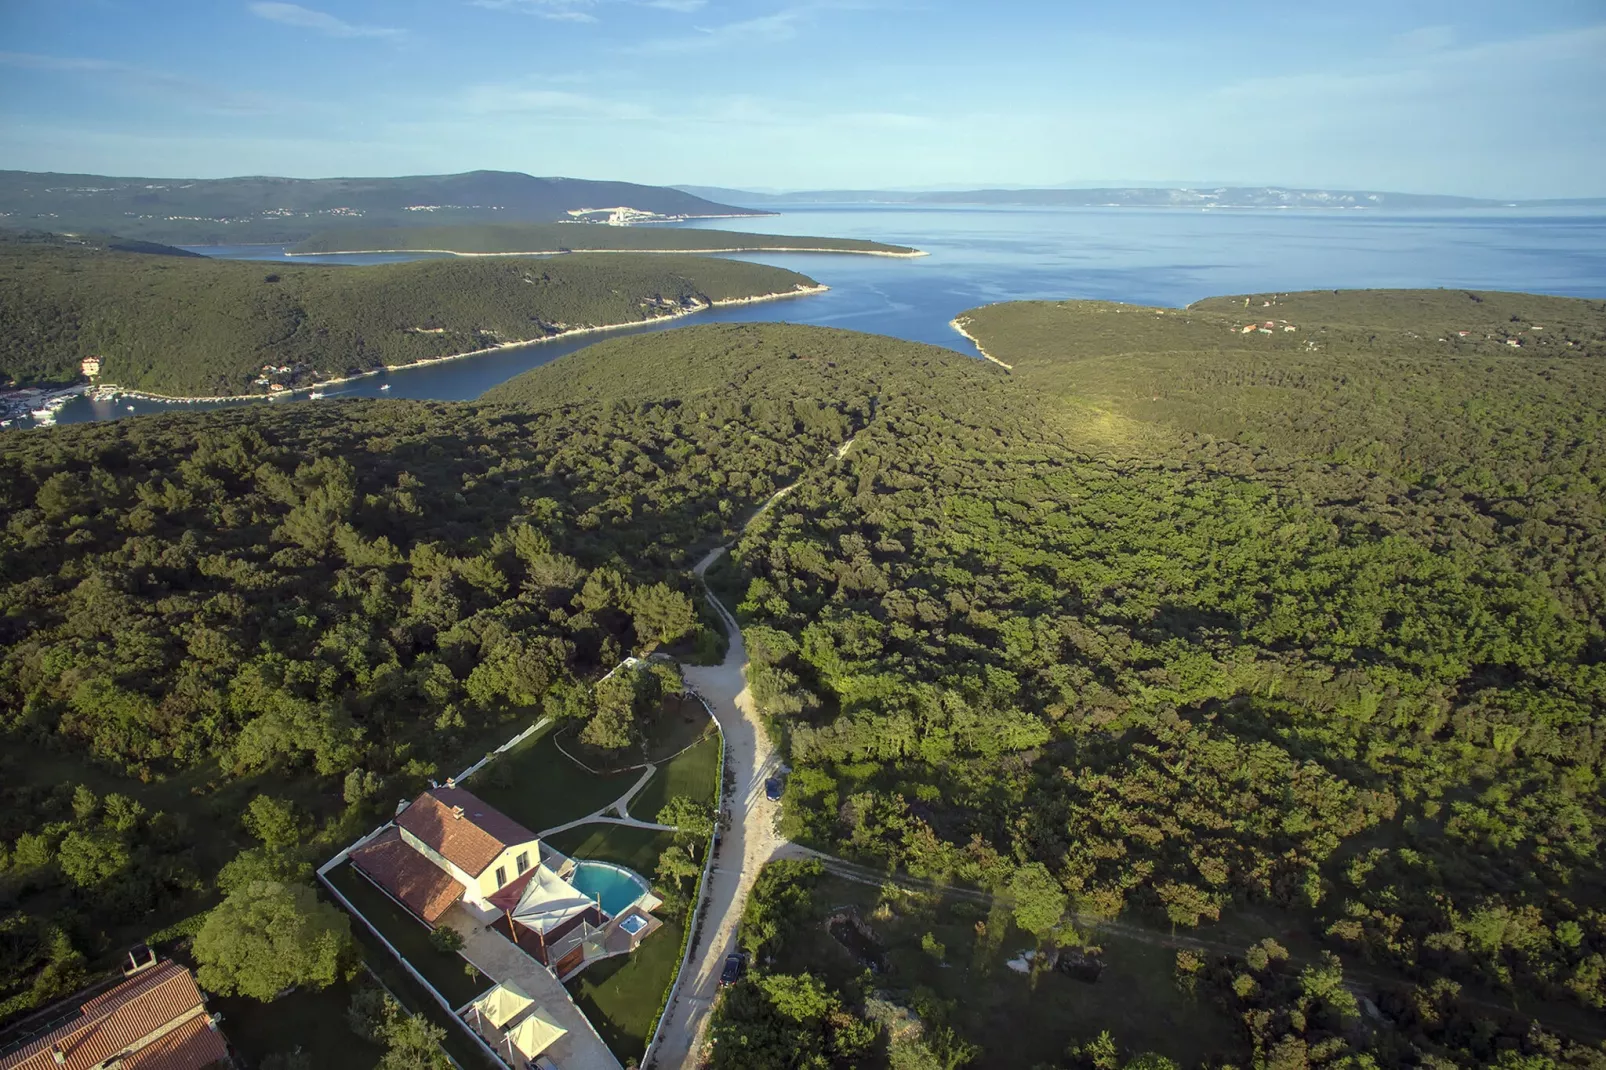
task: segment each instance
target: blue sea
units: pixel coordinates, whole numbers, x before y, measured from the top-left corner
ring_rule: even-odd
[[[1019,299],[1093,298],[1176,307],[1210,296],[1258,291],[1339,288],[1444,287],[1524,291],[1606,299],[1606,211],[1487,210],[1414,214],[1332,211],[855,206],[794,206],[777,216],[706,221],[691,225],[720,229],[872,239],[920,248],[931,255],[915,259],[823,254],[764,254],[733,257],[796,269],[831,287],[822,295],[716,310],[657,326],[525,347],[420,368],[395,371],[327,389],[327,397],[400,397],[442,400],[472,400],[502,381],[607,337],[713,322],[787,321],[880,333],[977,354],[948,324],[958,313],[982,304]],[[172,405],[142,401],[95,402],[78,397],[58,414],[61,424],[212,404]],[[287,262],[281,246],[200,247],[196,251],[219,257]],[[371,263],[409,259],[405,253],[340,257],[296,257],[295,261]]]

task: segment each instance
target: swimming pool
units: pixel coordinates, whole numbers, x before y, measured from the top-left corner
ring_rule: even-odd
[[[641,932],[648,924],[647,920],[638,913],[633,913],[624,918],[619,924],[621,928],[631,935],[635,935]]]
[[[644,881],[629,870],[606,863],[579,861],[569,881],[574,888],[594,900],[599,900],[603,912],[612,917],[626,910],[651,889]]]

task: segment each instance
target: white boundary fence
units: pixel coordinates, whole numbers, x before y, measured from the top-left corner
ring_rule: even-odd
[[[709,893],[709,883],[715,856],[715,839],[719,834],[724,801],[725,783],[726,753],[724,732],[706,699],[694,689],[687,687],[687,692],[695,695],[704,706],[719,732],[720,744],[720,757],[715,800],[713,831],[708,845],[702,874],[699,880],[697,901],[689,913],[686,946],[681,963],[650,1040],[639,1065],[644,1068],[652,1068],[655,1051],[661,1041],[666,1021],[670,1018],[670,1012],[678,1000],[687,970],[702,934],[703,915]]]
[[[457,1025],[498,1065],[505,1065],[505,1060],[459,1017],[449,1001],[397,950],[377,927],[340,892],[327,877],[327,872],[350,855],[350,847],[318,871],[319,880],[330,893],[378,939],[407,972],[436,1002]],[[381,887],[381,892],[389,896]]]

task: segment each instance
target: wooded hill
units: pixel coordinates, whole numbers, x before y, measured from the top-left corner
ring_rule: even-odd
[[[517,172],[478,171],[454,175],[310,179],[255,176],[221,179],[130,178],[95,175],[0,171],[0,215],[8,224],[60,231],[99,230],[177,244],[291,243],[336,226],[434,225],[444,222],[537,222],[567,220],[569,210],[629,207],[666,216],[692,218],[710,216],[766,214],[761,210],[731,207],[671,188],[567,178],[540,178]]]
[[[289,386],[550,335],[575,327],[633,323],[667,315],[699,303],[792,291],[813,281],[783,269],[712,258],[600,255],[550,259],[436,260],[362,267],[230,261],[121,252],[113,245],[48,236],[0,234],[0,377],[26,383],[77,381],[82,357],[102,355],[101,381],[168,396],[225,396],[269,392],[260,377]],[[263,365],[291,371],[263,373]]]
[[[1089,302],[998,305],[968,313],[968,330],[1013,371],[930,347],[814,327],[709,325],[605,342],[519,377],[475,405],[350,403],[145,418],[0,437],[3,747],[12,1006],[27,1005],[88,956],[108,953],[155,902],[176,913],[209,902],[241,802],[257,791],[293,793],[308,815],[308,861],[438,769],[542,708],[581,718],[594,712],[584,683],[668,619],[655,585],[691,592],[683,570],[780,485],[799,484],[741,538],[717,583],[742,616],[753,696],[780,734],[789,763],[783,831],[870,866],[997,892],[1003,911],[977,926],[1051,949],[1098,945],[1100,919],[1243,949],[1177,956],[1177,979],[1227,1024],[1190,1049],[1199,1065],[1598,1067],[1606,984],[1606,883],[1600,851],[1606,706],[1605,309],[1600,302],[1438,292],[1236,297],[1175,311]],[[1008,995],[947,1003],[926,990],[884,991],[857,966],[836,980],[786,973],[787,941],[824,941],[805,872],[781,871],[762,886],[742,941],[763,951],[715,1021],[717,1067],[984,1065],[1003,1027],[982,1010],[1031,1000],[1026,978],[975,975]],[[1061,1068],[1148,1067],[1144,1029],[1080,1013],[1039,1026],[1036,1063]],[[92,782],[171,817],[131,823],[78,814],[71,784]],[[169,833],[176,815],[225,839]]]
[[[583,223],[548,224],[497,224],[391,228],[351,228],[317,234],[295,246],[294,253],[410,250],[491,253],[597,251],[817,251],[911,255],[915,249],[858,239],[771,235],[684,228],[607,226]]]

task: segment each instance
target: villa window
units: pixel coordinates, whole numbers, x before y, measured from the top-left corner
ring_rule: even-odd
[[[517,874],[522,875],[529,867],[529,856],[527,851],[517,856],[516,860]]]
[[[495,873],[498,889],[506,884],[506,872],[505,867],[498,867]]]

